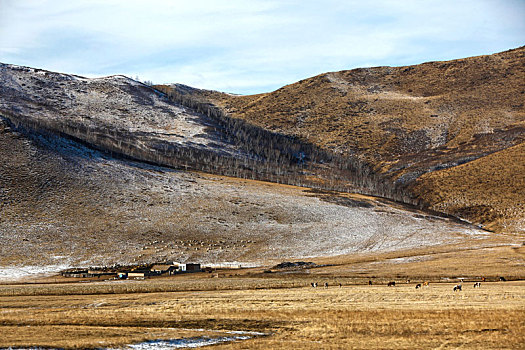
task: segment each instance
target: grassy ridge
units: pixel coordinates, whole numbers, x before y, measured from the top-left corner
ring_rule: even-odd
[[[418,202],[430,208],[438,208],[443,212],[464,217],[499,232],[523,231],[523,211],[507,209],[524,203],[510,195],[514,188],[498,181],[499,176],[506,178],[522,173],[523,157],[506,162],[502,151],[525,142],[525,47],[516,49],[488,56],[482,56],[443,62],[431,62],[409,67],[377,67],[322,74],[287,86],[270,93],[248,96],[237,96],[210,91],[194,90],[190,92],[196,99],[203,99],[221,108],[234,118],[239,118],[269,130],[303,139],[323,149],[356,159],[369,166],[371,172],[380,175],[374,179],[389,182],[388,187],[395,190],[385,194],[392,199],[392,193],[401,189],[408,190],[399,200]],[[488,204],[488,212],[494,211],[510,220],[505,226],[485,210],[476,210],[476,204],[464,200],[460,205],[440,205],[431,193],[441,190],[454,200],[461,201],[462,191],[459,181],[440,182],[438,186],[438,182],[423,180],[412,186],[424,174],[441,172],[447,177],[446,169],[457,168],[453,172],[459,175],[464,170],[484,184],[474,186],[468,196],[481,198],[486,193],[496,193],[507,200],[500,203],[494,201]],[[457,167],[495,153],[491,160],[506,164],[499,173],[483,171],[481,167]]]

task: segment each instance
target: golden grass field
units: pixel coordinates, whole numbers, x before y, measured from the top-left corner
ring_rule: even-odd
[[[399,274],[401,270],[382,265],[383,275],[374,276],[372,286],[367,285],[368,278],[350,270],[365,262],[357,260],[340,265],[290,273],[263,273],[262,269],[221,271],[217,274],[202,273],[138,281],[112,281],[84,283],[61,283],[64,279],[48,278],[46,283],[0,285],[0,347],[32,347],[87,348],[116,347],[148,340],[189,338],[205,336],[214,337],[229,335],[228,331],[262,332],[267,335],[254,335],[251,339],[215,345],[216,348],[241,349],[339,349],[347,348],[368,349],[458,348],[467,349],[523,349],[525,345],[525,281],[491,282],[497,278],[493,276],[479,288],[472,288],[478,277],[467,277],[461,292],[452,292],[457,279],[442,283],[437,275],[430,276],[430,286],[415,290],[415,284],[424,281],[416,277],[408,284],[405,279],[392,277],[397,283],[395,287],[387,287],[388,274]],[[511,258],[511,251],[500,250],[495,252]],[[429,265],[423,262],[419,271],[420,276]],[[308,286],[314,281],[320,282],[318,289]],[[407,270],[414,274],[417,270],[407,265]],[[488,256],[488,261],[494,261],[495,256]],[[328,288],[323,287],[324,282],[330,283]],[[375,262],[388,258],[380,257]]]
[[[469,282],[462,292],[453,293],[451,284],[433,284],[417,291],[412,284],[389,287],[383,286],[352,286],[321,288],[293,288],[250,290],[115,294],[99,294],[68,296],[4,296],[0,298],[1,309],[0,322],[3,335],[0,346],[36,346],[72,348],[84,348],[122,345],[149,339],[190,337],[203,334],[211,336],[222,333],[208,330],[239,330],[264,332],[271,335],[225,345],[229,348],[286,348],[450,348],[522,348],[525,341],[525,284],[521,282],[486,283],[479,289],[473,289]],[[188,329],[204,329],[207,331],[192,331]]]

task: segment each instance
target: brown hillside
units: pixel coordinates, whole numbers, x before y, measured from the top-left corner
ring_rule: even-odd
[[[508,208],[522,208],[524,196],[516,197],[514,187],[499,178],[523,177],[523,157],[519,157],[521,148],[516,148],[514,162],[505,162],[507,152],[498,152],[519,144],[525,140],[525,46],[517,49],[488,56],[474,57],[445,62],[430,62],[415,66],[366,68],[322,74],[287,86],[270,93],[248,96],[238,96],[199,90],[193,91],[194,97],[205,98],[224,109],[234,117],[245,119],[256,125],[285,134],[297,136],[314,144],[350,156],[354,155],[388,176],[399,185],[411,185],[423,174],[443,169],[454,168],[443,177],[454,176],[455,181],[435,181],[436,175],[427,175],[411,187],[415,196],[424,199],[429,207],[463,216],[498,230],[512,231],[525,229],[523,225],[505,227],[497,224],[500,220],[487,213],[494,211],[505,214],[513,222],[523,221],[523,211]],[[469,177],[469,197],[482,198],[487,192],[498,194],[503,200],[486,203],[487,209],[470,211],[471,202],[454,205],[441,205],[436,196],[428,193],[445,193],[454,201],[462,197],[463,176]],[[496,172],[481,166],[456,166],[493,154],[488,164],[501,163],[500,171]]]
[[[515,146],[462,165],[445,170],[428,173],[420,177],[415,184],[415,192],[419,193],[428,203],[432,203],[432,209],[449,212],[470,220],[479,220],[486,228],[496,231],[505,231],[513,227],[525,227],[525,142]]]

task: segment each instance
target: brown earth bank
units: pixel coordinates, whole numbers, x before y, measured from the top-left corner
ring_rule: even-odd
[[[240,96],[195,89],[179,85],[157,87],[176,95],[213,104],[230,115],[266,129],[295,137],[335,153],[357,159],[396,184],[398,190],[406,188],[427,207],[466,218],[497,232],[524,232],[523,187],[525,162],[522,144],[525,139],[525,48],[521,47],[501,53],[444,62],[430,62],[414,66],[364,68],[323,74],[289,85],[270,93],[247,96]],[[485,204],[482,199],[488,194],[489,198]]]

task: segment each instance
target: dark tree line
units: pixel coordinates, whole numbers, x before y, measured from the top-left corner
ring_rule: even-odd
[[[203,98],[196,97],[189,88],[175,86],[170,88],[158,87],[172,101],[205,115],[211,118],[221,126],[222,130],[229,140],[245,151],[255,155],[267,164],[271,164],[281,170],[280,175],[286,175],[279,182],[331,190],[346,191],[353,191],[387,198],[406,203],[420,205],[419,201],[402,185],[395,185],[393,179],[374,171],[370,165],[353,156],[346,156],[322,149],[308,142],[286,135],[273,132],[254,125],[242,119],[232,117],[223,110]],[[270,180],[261,176],[254,176],[264,180]]]
[[[336,154],[294,137],[273,132],[228,115],[221,109],[207,101],[196,98],[183,90],[169,89],[164,91],[170,100],[207,116],[215,121],[217,132],[241,150],[238,155],[231,155],[225,152],[195,146],[172,143],[148,134],[131,132],[124,129],[117,129],[104,125],[67,120],[34,118],[4,111],[1,114],[8,118],[13,126],[23,132],[51,133],[74,139],[94,148],[116,155],[155,164],[188,170],[196,170],[215,174],[330,190],[370,194],[412,204],[420,204],[404,188],[395,186],[392,180],[372,170],[372,167],[357,158]]]

